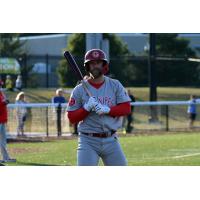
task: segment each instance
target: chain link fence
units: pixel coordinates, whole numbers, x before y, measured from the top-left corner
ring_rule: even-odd
[[[134,106],[133,119],[131,126],[133,127],[131,133],[152,133],[167,131],[183,131],[200,130],[200,118],[198,114],[193,127],[189,127],[189,117],[187,112],[187,108],[189,104],[187,101],[179,102],[140,102],[132,103],[132,106]],[[74,132],[74,127],[70,123],[66,115],[66,105],[62,105],[59,109],[59,105],[47,104],[27,104],[27,118],[25,122],[24,131],[26,136],[64,136],[70,134]],[[10,136],[16,136],[17,134],[18,121],[16,117],[16,113],[17,105],[13,104],[8,104],[9,113],[9,117],[7,127]],[[123,122],[123,127],[117,131],[120,133],[126,133],[126,129],[127,123],[125,116]],[[200,113],[200,107],[198,102],[197,105],[197,113]],[[57,113],[60,112],[60,114]]]

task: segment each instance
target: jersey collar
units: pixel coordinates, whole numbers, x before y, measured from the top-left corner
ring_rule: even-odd
[[[88,80],[88,83],[94,87],[94,88],[98,89],[104,84],[105,80],[105,79],[100,83],[94,83],[90,80]]]

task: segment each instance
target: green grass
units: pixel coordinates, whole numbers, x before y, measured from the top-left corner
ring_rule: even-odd
[[[174,134],[170,134],[156,135],[147,136],[147,135],[120,137],[119,139],[128,161],[129,166],[200,166],[200,134],[196,133],[178,133]],[[77,139],[71,140],[60,140],[47,142],[33,143],[9,143],[8,146],[10,153],[13,157],[16,157],[18,162],[15,164],[8,164],[11,165],[26,165],[41,166],[56,165],[61,166],[65,165],[76,166],[76,157]]]
[[[200,92],[199,88],[185,87],[157,87],[157,95],[158,101],[166,101],[181,100],[179,101],[184,100],[182,101],[188,100],[191,94],[196,94],[194,95],[200,96]],[[138,101],[149,101],[149,88],[145,87],[133,87],[129,88],[133,93]]]
[[[189,132],[191,133],[173,134],[169,134],[148,136],[124,137],[119,137],[130,166],[147,165],[200,165],[200,134]],[[17,158],[18,162],[14,165],[62,165],[76,165],[76,156],[77,140],[59,140],[57,141],[34,143],[12,143],[8,144],[9,150],[12,156]],[[163,87],[158,87],[158,100],[188,100],[190,94],[195,94],[200,97],[200,90],[197,88],[164,87]],[[26,94],[28,102],[38,102],[42,103],[51,102],[51,98],[55,95],[55,88],[51,88],[49,89],[26,89],[24,90]],[[130,88],[135,96],[137,101],[147,101],[149,96],[149,88],[137,88],[133,87]],[[12,104],[18,92],[6,92]],[[179,108],[178,113],[184,113],[187,108]],[[134,120],[139,120],[140,118],[136,116]],[[69,99],[69,94],[64,95]],[[144,118],[143,114],[141,117]]]
[[[158,100],[188,100],[190,95],[190,94],[194,94],[198,96],[200,96],[200,92],[199,88],[195,88],[175,87],[159,87],[157,88]],[[24,89],[25,94],[26,92],[27,101],[31,103],[44,103],[51,102],[51,98],[55,95],[55,92],[56,88],[47,88],[49,89],[43,88],[34,89],[30,88],[32,89]],[[137,101],[148,101],[149,99],[149,88],[145,87],[130,87],[131,90],[135,96]],[[6,92],[7,96],[8,96],[11,103],[14,103],[16,98],[17,92]],[[68,93],[64,95],[68,100],[69,98],[70,94]],[[72,89],[70,88],[66,88],[67,90]]]
[[[129,165],[140,165],[144,166],[148,165],[153,166],[161,165],[161,166],[165,165],[169,166],[180,165],[180,166],[185,165],[200,165],[200,148],[199,144],[200,140],[200,134],[196,133],[184,133],[180,134],[170,134],[164,135],[142,136],[130,138],[125,138],[121,141],[124,148],[125,153],[129,162]]]
[[[164,129],[166,120],[165,118],[164,111],[165,110],[160,108],[162,107],[158,107],[158,116],[161,124],[148,124],[149,114],[149,108],[142,107],[138,106],[140,107],[135,107],[134,116],[135,123],[134,125],[136,130],[160,129]],[[200,90],[197,88],[170,87],[158,87],[157,90],[158,96],[158,100],[188,100],[190,95],[191,94],[195,94],[200,97]],[[169,128],[182,128],[186,130],[188,126],[188,122],[187,106],[170,106],[169,111]],[[55,94],[56,88],[41,88],[35,89],[25,89],[26,97],[27,101],[31,103],[50,103],[52,98]],[[136,97],[136,101],[148,101],[149,95],[149,89],[146,87],[131,87],[132,92]],[[14,103],[14,100],[18,92],[6,92],[9,98],[11,103]],[[8,123],[10,131],[15,131],[16,128],[13,124],[13,120],[9,120],[11,121]],[[43,125],[36,125],[38,126],[32,125],[31,130],[37,132],[39,127],[42,129],[44,129]],[[199,115],[197,115],[197,119],[195,125],[196,127],[200,127]],[[69,91],[65,95],[66,98],[69,99],[70,93],[71,88],[64,88]],[[28,126],[26,132],[30,132],[30,126]],[[55,124],[51,123],[53,129],[54,131]],[[13,119],[13,117],[10,113],[10,118]],[[197,107],[199,113],[200,106]],[[64,131],[68,132],[69,128]],[[40,132],[45,131],[39,129]],[[29,125],[28,120],[26,125]]]
[[[23,90],[25,92],[26,96],[26,100],[31,103],[50,103],[53,96],[55,96],[55,94],[56,88],[40,88],[36,89],[30,88],[28,88]],[[16,95],[17,97],[18,92],[11,92],[7,91],[6,94],[12,104],[13,103],[15,102]],[[65,96],[68,100],[70,96],[70,94],[68,93],[66,93]],[[65,90],[71,90],[69,88]]]
[[[68,165],[75,165],[76,161],[75,162],[77,141],[75,140],[53,140],[55,141],[45,142],[36,142],[14,143],[9,143],[8,146],[9,151],[11,156],[17,158],[17,163],[15,164],[8,164],[11,165],[25,165],[42,166],[59,165],[57,166]]]

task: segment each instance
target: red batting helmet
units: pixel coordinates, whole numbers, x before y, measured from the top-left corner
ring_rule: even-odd
[[[105,75],[108,71],[108,61],[106,57],[106,55],[102,50],[98,49],[92,49],[88,51],[87,51],[85,55],[84,62],[84,66],[85,66],[87,71],[89,71],[88,67],[87,63],[88,65],[88,62],[97,60],[101,60],[104,61],[103,75],[104,73]]]

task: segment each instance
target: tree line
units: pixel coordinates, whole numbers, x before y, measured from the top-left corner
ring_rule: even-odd
[[[115,34],[104,33],[102,38],[108,39],[110,44],[110,53],[109,74],[111,77],[119,79],[125,86],[148,86],[148,61],[147,52],[145,52],[141,55],[139,57],[130,52],[127,45]],[[180,61],[160,60],[156,62],[156,78],[158,86],[198,86],[200,83],[200,67],[198,63],[185,61]],[[157,56],[180,57],[195,57],[196,55],[194,51],[189,46],[189,40],[178,37],[177,33],[169,34],[165,34],[156,34],[156,50]],[[24,34],[8,33],[0,33],[0,57],[17,57],[24,53],[20,47],[24,44],[19,42],[19,37]],[[69,50],[73,54],[84,75],[86,73],[83,66],[85,50],[86,49],[85,42],[86,33],[77,33],[76,34],[72,34],[68,40],[68,44],[65,50]],[[60,85],[73,87],[77,81],[69,67],[65,67],[68,65],[64,57],[60,61],[57,70],[60,82]]]
[[[110,45],[110,74],[114,79],[115,77],[118,79],[126,86],[148,86],[148,66],[147,53],[145,53],[139,57],[135,55],[129,51],[127,46],[119,37],[114,34],[104,33],[103,38],[109,39]],[[190,62],[186,61],[166,60],[156,61],[156,78],[158,86],[198,86],[200,83],[200,68],[198,63]],[[194,57],[196,56],[194,51],[189,47],[189,41],[183,38],[179,38],[177,34],[156,34],[156,48],[157,56],[178,58]],[[75,57],[83,73],[86,73],[83,66],[85,49],[85,34],[78,33],[73,35],[69,38],[67,48],[65,49],[70,51]],[[70,69],[65,67],[68,65],[65,59],[62,59],[60,63],[58,68],[58,72],[62,86],[73,86],[77,81],[74,77],[73,73]]]

